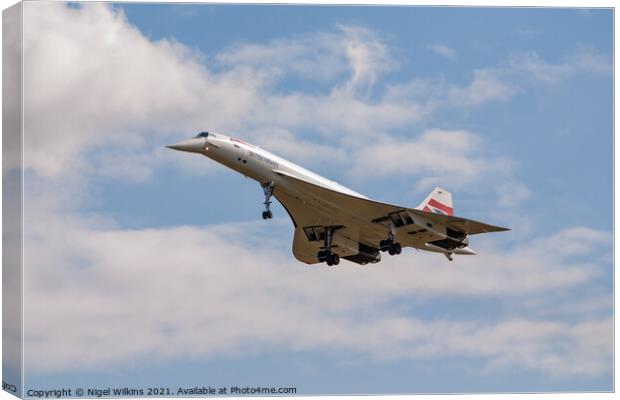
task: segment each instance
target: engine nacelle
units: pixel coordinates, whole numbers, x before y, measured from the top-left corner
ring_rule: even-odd
[[[450,251],[467,247],[469,244],[469,239],[468,235],[462,232],[453,230],[449,228],[446,228],[447,237],[443,239],[430,242],[428,243],[441,248]]]
[[[368,263],[378,263],[381,259],[381,255],[379,249],[372,247],[366,245],[362,243],[358,243],[358,253],[355,255],[343,257],[348,260],[359,264],[364,265]]]

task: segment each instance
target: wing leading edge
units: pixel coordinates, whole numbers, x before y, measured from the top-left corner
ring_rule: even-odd
[[[445,225],[449,228],[469,235],[493,232],[508,231],[508,228],[500,227],[469,219],[459,217],[433,213],[411,208],[403,207],[368,199],[361,198],[332,190],[298,178],[282,171],[274,171],[306,194],[310,194],[318,200],[327,203],[332,207],[344,211],[349,211],[353,218],[360,219],[371,222],[384,218],[391,214],[403,211],[407,211],[412,214],[420,216],[433,222]]]

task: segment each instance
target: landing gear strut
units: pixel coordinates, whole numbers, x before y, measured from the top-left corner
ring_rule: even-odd
[[[328,266],[338,265],[340,260],[339,255],[332,252],[332,244],[333,234],[335,230],[334,227],[325,227],[324,250],[318,251],[317,256],[319,262],[326,262]]]
[[[388,236],[388,240],[381,240],[379,244],[380,250],[383,252],[387,251],[391,255],[396,255],[401,253],[402,249],[401,244],[395,241],[394,233],[391,226]]]
[[[270,210],[271,198],[273,193],[274,183],[272,180],[271,182],[262,184],[261,185],[263,189],[265,197],[264,206],[265,204],[265,211],[262,212],[262,218],[266,220],[266,219],[270,219],[274,216]]]

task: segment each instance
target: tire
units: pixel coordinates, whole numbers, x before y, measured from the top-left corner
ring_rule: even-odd
[[[402,249],[402,245],[401,247],[400,243],[396,243],[393,245],[394,249],[394,254],[399,255],[397,254],[401,254]]]
[[[268,219],[267,212],[265,211],[262,212],[262,217],[264,220]]]
[[[379,244],[380,251],[384,252],[388,251],[391,246],[391,244],[389,240],[381,240]]]
[[[338,265],[340,261],[340,256],[339,258],[338,254],[332,254],[332,261],[333,265]]]
[[[388,249],[388,252],[391,256],[395,254],[394,249],[393,245],[392,247],[391,245]]]

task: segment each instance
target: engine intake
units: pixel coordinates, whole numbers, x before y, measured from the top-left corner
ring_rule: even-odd
[[[358,248],[358,254],[342,257],[345,259],[352,262],[362,265],[369,263],[375,263],[380,261],[381,257],[379,249],[366,245],[362,243],[359,243]]]
[[[428,242],[431,244],[449,251],[460,248],[468,247],[469,243],[469,238],[465,233],[453,230],[448,228],[447,231],[448,236],[447,238],[431,242]]]

